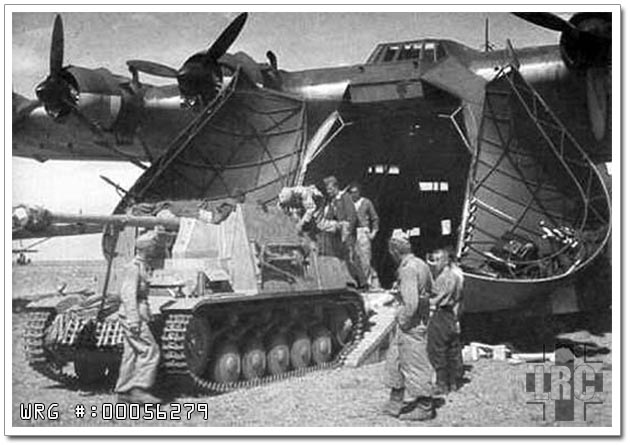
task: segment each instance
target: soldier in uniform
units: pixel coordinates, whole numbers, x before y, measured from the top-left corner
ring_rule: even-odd
[[[356,243],[355,248],[357,261],[366,280],[367,287],[381,288],[377,275],[372,266],[372,243],[379,230],[379,218],[372,202],[370,199],[361,195],[361,188],[358,183],[353,183],[349,190],[350,195],[354,203],[357,215]]]
[[[161,400],[151,395],[150,390],[154,384],[158,368],[160,356],[159,348],[149,328],[150,312],[148,303],[149,285],[149,278],[155,263],[161,260],[164,254],[163,243],[158,231],[151,230],[138,237],[136,241],[136,255],[125,271],[121,289],[121,298],[122,302],[119,314],[124,334],[124,349],[117,382],[115,389],[119,401],[131,403],[159,403]]]
[[[389,242],[389,250],[395,262],[400,265],[397,272],[399,293],[398,300],[399,306],[396,316],[396,324],[393,338],[388,351],[386,366],[386,385],[391,388],[390,399],[383,409],[384,413],[407,420],[426,420],[435,417],[435,411],[432,395],[432,379],[433,371],[427,355],[426,346],[426,335],[429,316],[429,298],[432,284],[431,273],[427,264],[412,254],[409,239],[403,235],[394,235]]]
[[[366,279],[357,261],[355,252],[356,230],[358,221],[355,206],[350,196],[340,189],[337,177],[331,176],[323,179],[328,197],[328,202],[323,212],[323,218],[318,222],[320,251],[322,255],[332,254],[345,262],[351,275],[356,281],[359,288],[364,288],[366,284]]]
[[[437,249],[431,254],[432,258],[429,263],[433,272],[434,280],[431,301],[431,306],[434,312],[428,327],[428,354],[436,373],[436,384],[438,392],[445,393],[458,389],[460,380],[463,376],[463,363],[461,350],[459,321],[461,314],[462,292],[464,277],[463,272],[452,260],[448,252],[444,249]]]

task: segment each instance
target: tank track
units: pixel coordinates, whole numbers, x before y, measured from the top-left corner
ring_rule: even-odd
[[[29,366],[42,375],[54,381],[61,383],[65,386],[73,388],[78,386],[79,380],[77,376],[68,373],[63,370],[62,366],[56,366],[52,360],[51,354],[47,353],[45,342],[47,328],[50,326],[56,315],[55,310],[40,310],[28,312],[23,335],[25,356]]]
[[[190,313],[170,313],[166,314],[161,346],[162,354],[162,370],[167,377],[184,378],[184,383],[203,393],[222,393],[240,389],[255,387],[278,381],[302,376],[317,371],[337,368],[343,365],[347,357],[356,347],[361,340],[366,327],[366,317],[360,297],[353,295],[342,295],[328,298],[328,302],[338,304],[345,307],[351,305],[355,308],[351,317],[353,321],[353,331],[349,340],[332,361],[326,363],[288,371],[282,374],[270,375],[252,380],[241,380],[231,383],[221,383],[208,380],[193,373],[188,367],[185,354],[185,345],[187,328],[194,315]]]

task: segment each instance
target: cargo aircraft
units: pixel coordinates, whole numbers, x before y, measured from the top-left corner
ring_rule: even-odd
[[[332,173],[344,182],[359,181],[382,215],[381,231],[375,242],[375,259],[385,285],[392,281],[394,270],[386,253],[386,238],[395,230],[407,231],[418,254],[451,243],[466,274],[467,310],[479,312],[548,305],[550,295],[572,286],[601,259],[610,235],[610,197],[601,166],[612,159],[612,13],[580,12],[565,20],[551,13],[513,13],[531,24],[559,32],[559,45],[514,48],[508,39],[506,50],[481,52],[450,40],[431,38],[378,44],[364,64],[290,72],[282,69],[280,59],[270,50],[264,63],[258,62],[244,52],[228,52],[247,21],[247,13],[239,14],[209,47],[188,57],[179,68],[144,60],[128,60],[129,75],[116,75],[104,68],[93,69],[64,64],[64,28],[60,15],[54,19],[48,76],[37,86],[34,101],[13,93],[13,155],[38,159],[127,160],[145,169],[113,213],[124,213],[133,203],[184,200],[220,200],[241,189],[253,202],[272,203],[283,186],[317,183]],[[173,78],[171,85],[152,86],[149,77]],[[46,235],[21,231],[14,238]]]

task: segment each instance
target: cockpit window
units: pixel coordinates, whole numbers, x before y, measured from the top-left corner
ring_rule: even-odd
[[[424,42],[424,49],[423,53],[422,60],[426,62],[436,62],[442,59],[446,54],[444,49],[442,45],[438,42]]]
[[[436,44],[433,42],[428,42],[424,44],[423,61],[430,62],[434,62],[436,59]]]
[[[406,44],[402,46],[402,49],[398,57],[398,60],[411,60],[418,59],[420,55],[422,46],[421,44]]]
[[[397,46],[389,46],[385,52],[383,59],[383,62],[389,62],[393,60],[396,54],[399,51],[400,47],[396,45]]]
[[[399,62],[411,60],[422,60],[423,62],[434,63],[447,56],[447,54],[441,41],[423,40],[421,41],[386,44],[379,45],[370,57],[367,63],[382,63]]]

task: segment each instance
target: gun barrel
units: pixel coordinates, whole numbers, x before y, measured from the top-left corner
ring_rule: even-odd
[[[52,223],[78,223],[103,225],[112,224],[118,224],[124,226],[130,226],[148,228],[152,228],[158,226],[162,226],[167,229],[178,230],[180,222],[179,218],[164,218],[149,216],[117,215],[97,215],[83,214],[79,215],[64,213],[50,213]]]
[[[92,228],[91,233],[100,228],[110,224],[121,226],[130,226],[148,228],[153,228],[157,226],[161,226],[169,230],[178,230],[181,219],[174,217],[137,216],[124,214],[118,215],[104,215],[74,214],[54,212],[38,207],[18,206],[13,209],[13,232],[15,236],[24,231],[33,235],[44,234],[57,234],[52,236],[66,235],[84,233],[86,228]]]

